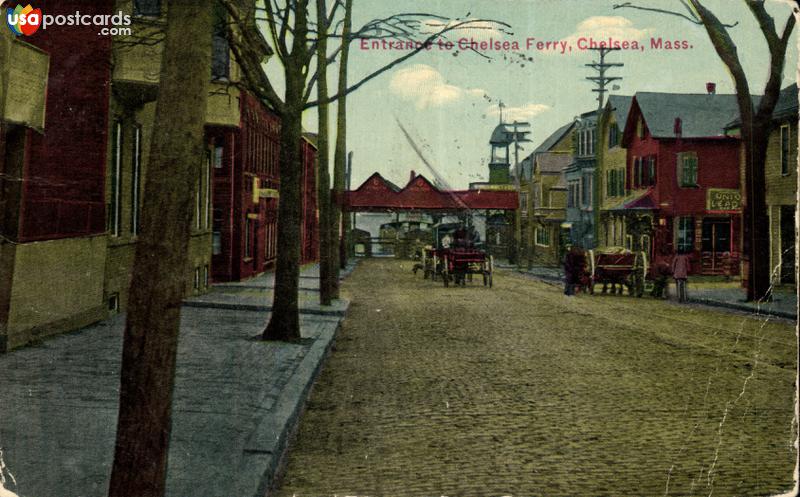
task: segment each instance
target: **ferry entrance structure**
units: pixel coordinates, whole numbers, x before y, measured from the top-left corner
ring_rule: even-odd
[[[431,225],[446,222],[462,222],[475,227],[488,253],[498,258],[506,258],[508,254],[508,231],[513,228],[513,214],[518,208],[518,193],[512,189],[503,190],[491,189],[447,190],[438,188],[424,176],[412,171],[409,182],[402,188],[383,178],[378,172],[374,173],[356,189],[345,192],[343,211],[353,216],[350,253],[362,256],[378,255],[411,257],[417,245],[433,244]],[[367,227],[364,222],[359,226],[358,213],[375,217],[378,221]]]

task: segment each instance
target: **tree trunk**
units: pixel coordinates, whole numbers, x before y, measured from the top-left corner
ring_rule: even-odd
[[[210,78],[212,21],[211,2],[204,0],[171,0],[169,4],[165,44],[162,57],[159,92],[143,207],[143,220],[135,255],[123,348],[120,400],[116,446],[109,491],[109,497],[159,497],[165,494],[168,448],[171,427],[171,407],[182,298],[184,293],[195,184],[204,160],[203,143],[206,103]]]
[[[744,243],[743,252],[748,258],[748,274],[747,301],[763,301],[771,299],[770,237],[769,220],[766,203],[766,160],[770,123],[756,119],[750,130],[743,130],[743,140],[745,144],[745,203],[743,210]]]
[[[279,208],[278,219],[278,248],[275,278],[275,286],[271,319],[263,334],[263,339],[268,340],[297,341],[300,337],[298,298],[302,211],[302,159],[300,151],[300,145],[302,137],[302,95],[304,87],[304,78],[301,65],[296,63],[290,58],[287,62],[284,70],[286,87],[284,111],[281,126]]]
[[[331,246],[331,215],[329,161],[329,105],[326,101],[328,97],[327,66],[327,31],[328,31],[325,0],[317,0],[317,21],[319,28],[319,40],[317,48],[317,68],[318,74],[317,85],[319,106],[318,115],[317,163],[320,246],[320,259],[319,263],[320,271],[319,280],[321,305],[330,305],[332,300],[333,286],[333,277]]]
[[[344,194],[345,182],[347,146],[346,140],[347,76],[349,56],[350,37],[352,24],[352,8],[353,0],[345,0],[345,15],[343,24],[342,45],[339,67],[338,92],[341,96],[337,102],[337,132],[334,162],[334,205],[332,212],[331,232],[333,272],[333,294],[337,299],[339,295],[339,281],[340,269],[346,265],[346,251],[342,251],[342,242],[346,237],[340,235],[340,227],[342,223],[342,203]]]

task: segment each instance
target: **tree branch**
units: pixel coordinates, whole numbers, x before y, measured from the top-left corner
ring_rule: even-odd
[[[693,23],[699,25],[704,25],[700,17],[686,15],[678,12],[655,8],[645,7],[634,5],[630,2],[625,2],[627,3],[613,5],[613,9],[628,8],[665,14],[680,17]],[[731,28],[738,25],[738,21],[732,24],[725,24],[720,22],[720,25],[726,28]],[[682,2],[688,9],[688,5],[682,1]]]

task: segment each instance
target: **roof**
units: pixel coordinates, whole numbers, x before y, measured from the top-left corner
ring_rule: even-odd
[[[534,150],[534,154],[543,152],[547,152],[555,146],[572,128],[576,123],[572,121],[559,128],[555,131],[549,136]]]
[[[560,174],[565,168],[569,166],[572,160],[571,154],[547,152],[536,155],[536,162],[538,165],[539,171],[543,174]]]
[[[633,96],[613,95],[608,97],[607,105],[613,113],[617,123],[625,123],[627,119],[633,99]]]
[[[796,116],[798,112],[798,88],[796,83],[794,83],[781,90],[777,103],[773,111],[773,117],[778,118],[792,115]]]
[[[514,190],[440,190],[421,174],[413,177],[405,187],[401,189],[386,180],[377,171],[355,190],[346,192],[346,204],[352,210],[445,210],[488,209],[515,210],[518,206],[518,193]]]
[[[656,138],[675,138],[675,118],[681,118],[681,137],[686,138],[705,138],[725,136],[725,126],[738,117],[739,111],[736,95],[730,94],[689,94],[638,92],[634,97],[641,111],[650,134]],[[626,135],[628,126],[634,126],[636,123],[627,123],[626,128]]]
[[[646,192],[639,196],[625,203],[622,207],[624,209],[653,210],[657,209],[657,205],[653,198],[653,188],[649,188]]]
[[[490,140],[490,144],[495,145],[503,145],[513,143],[513,137],[514,133],[512,128],[508,125],[502,123],[497,125],[492,133]]]

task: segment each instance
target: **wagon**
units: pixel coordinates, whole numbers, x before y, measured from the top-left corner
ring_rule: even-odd
[[[415,275],[418,269],[422,271],[424,279],[429,279],[436,280],[442,271],[442,266],[441,262],[440,249],[436,249],[431,246],[426,246],[421,251],[419,255],[419,262],[414,267]]]
[[[603,293],[607,293],[607,287],[611,284],[612,294],[615,290],[618,294],[622,293],[624,287],[628,288],[629,295],[640,297],[644,294],[644,286],[648,268],[648,262],[645,252],[633,252],[625,249],[609,248],[596,251],[588,251],[591,274],[591,283],[589,287],[590,293],[594,293],[594,285],[603,284]]]
[[[457,248],[453,249],[441,249],[437,255],[441,257],[441,275],[445,287],[448,287],[452,280],[456,285],[465,286],[467,281],[472,281],[472,276],[478,274],[482,276],[484,286],[493,287],[493,267],[494,269],[493,257],[482,250],[478,249],[464,248]]]

